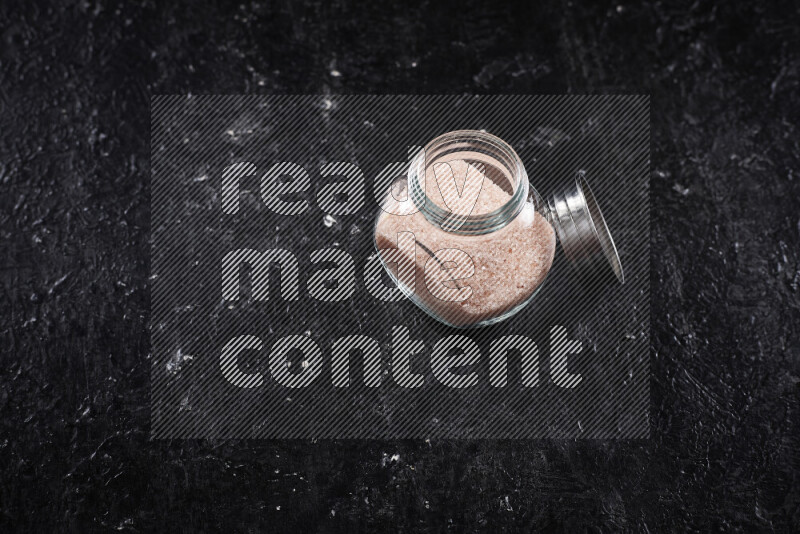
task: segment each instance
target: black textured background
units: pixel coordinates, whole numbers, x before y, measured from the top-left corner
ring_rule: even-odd
[[[800,524],[798,399],[800,395],[800,184],[798,10],[796,2],[686,2],[649,4],[564,1],[506,6],[463,2],[351,6],[338,0],[303,4],[196,2],[133,6],[91,2],[3,2],[0,6],[0,231],[2,386],[0,398],[0,529],[26,531],[128,531],[226,529],[249,531],[491,530],[788,531]],[[345,92],[450,93],[649,92],[652,96],[652,438],[644,441],[424,442],[148,442],[148,357],[149,95],[188,92],[340,93]]]

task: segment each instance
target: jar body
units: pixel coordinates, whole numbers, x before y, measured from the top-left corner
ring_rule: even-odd
[[[482,132],[458,131],[437,138],[412,160],[407,175],[394,181],[389,188],[376,218],[374,240],[381,263],[403,293],[435,319],[458,328],[485,326],[505,319],[521,310],[536,294],[547,277],[554,258],[556,237],[550,222],[547,209],[538,193],[530,186],[523,166],[513,149],[497,138]]]

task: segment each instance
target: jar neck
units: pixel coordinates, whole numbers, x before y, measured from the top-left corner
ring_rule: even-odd
[[[448,133],[434,139],[412,159],[408,173],[408,193],[416,208],[433,224],[447,232],[459,235],[479,235],[494,232],[506,226],[521,212],[529,195],[530,188],[527,175],[520,158],[510,146],[495,136],[479,131],[463,130]],[[438,183],[429,184],[429,170],[438,163],[451,162],[455,160],[462,160],[481,169],[483,180],[490,180],[509,195],[507,200],[488,213],[472,214],[472,205],[468,214],[455,214],[449,209],[433,200],[428,193],[433,188],[438,187]],[[467,189],[465,176],[465,183],[462,193]]]

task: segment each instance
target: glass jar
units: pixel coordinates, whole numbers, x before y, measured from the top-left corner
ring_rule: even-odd
[[[403,293],[432,317],[451,326],[460,328],[484,326],[504,320],[521,310],[540,290],[552,266],[558,238],[568,259],[573,262],[593,261],[599,256],[604,257],[622,283],[623,274],[618,255],[599,208],[583,176],[579,175],[570,191],[551,196],[546,203],[530,184],[524,166],[515,151],[501,139],[486,132],[463,130],[444,134],[433,140],[411,160],[407,174],[394,181],[389,188],[376,218],[373,240],[381,263]]]

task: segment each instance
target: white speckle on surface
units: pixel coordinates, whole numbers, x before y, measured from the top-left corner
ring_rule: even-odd
[[[127,529],[133,525],[133,519],[131,518],[127,518],[121,522],[121,523],[114,528],[119,531],[125,530]]]
[[[332,215],[328,214],[326,214],[323,218],[323,224],[327,227],[331,227],[337,223],[337,221]]]
[[[331,76],[334,77],[341,77],[341,72],[335,69],[334,69],[330,71]]]
[[[179,372],[185,362],[193,360],[194,356],[189,354],[184,354],[181,348],[178,348],[173,354],[170,358],[166,365],[167,372],[171,374],[175,374]]]
[[[384,467],[388,464],[395,463],[399,462],[400,458],[399,453],[395,453],[390,456],[386,453],[383,453],[381,460],[381,466]]]
[[[179,411],[191,411],[192,409],[191,405],[189,404],[189,400],[190,392],[186,392],[188,393],[182,399],[180,402],[179,407]]]
[[[675,191],[681,195],[684,196],[688,195],[690,191],[689,188],[685,188],[681,185],[677,183],[675,183],[672,188]]]

